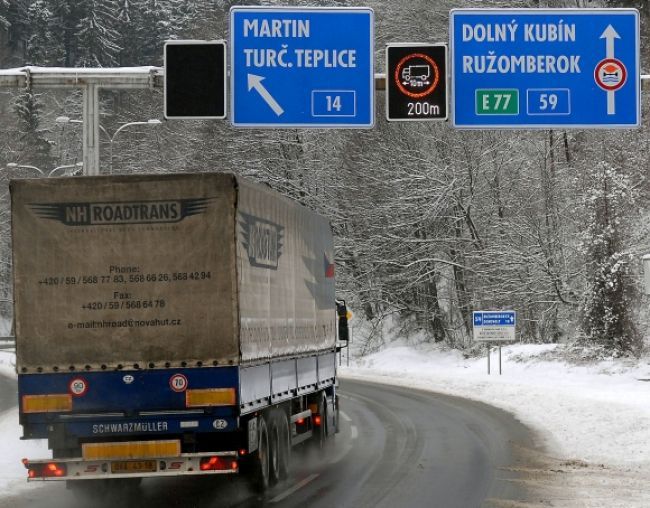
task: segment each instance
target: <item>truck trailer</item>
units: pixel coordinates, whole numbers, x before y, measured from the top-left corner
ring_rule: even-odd
[[[47,439],[53,457],[24,459],[29,481],[67,481],[69,489],[98,493],[107,485],[136,485],[142,478],[245,473],[259,491],[289,475],[292,447],[309,440],[319,446],[338,428],[336,360],[337,335],[347,339],[346,307],[336,300],[332,229],[325,218],[267,188],[226,172],[188,174],[78,177],[11,181],[13,270],[19,410],[24,439]]]

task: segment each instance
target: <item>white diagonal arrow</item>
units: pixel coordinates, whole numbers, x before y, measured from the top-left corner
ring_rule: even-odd
[[[266,77],[248,73],[248,91],[255,89],[276,114],[278,117],[284,113],[284,110],[272,96],[267,89],[261,83]]]
[[[615,58],[615,39],[620,39],[619,35],[610,23],[600,37],[601,39],[606,38],[606,58],[611,59]],[[614,115],[616,111],[615,104],[615,91],[607,91],[607,115]]]

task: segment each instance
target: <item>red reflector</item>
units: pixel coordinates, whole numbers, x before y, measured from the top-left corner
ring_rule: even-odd
[[[320,415],[315,415],[314,418],[314,423],[316,426],[320,426],[322,421]]]
[[[201,458],[200,465],[200,471],[219,470],[232,470],[237,469],[237,461],[233,460],[232,461],[216,456],[208,457]]]
[[[246,449],[241,449],[240,451],[239,449],[239,454],[242,456],[247,454],[248,453]]]

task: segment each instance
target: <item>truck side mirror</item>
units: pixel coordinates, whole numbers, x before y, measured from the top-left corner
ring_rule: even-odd
[[[349,336],[348,319],[347,315],[348,313],[345,301],[336,301],[337,314],[338,318],[338,335],[339,341],[349,342]]]

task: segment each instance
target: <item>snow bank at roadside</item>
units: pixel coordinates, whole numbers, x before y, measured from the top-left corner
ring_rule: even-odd
[[[50,457],[51,453],[48,448],[46,440],[29,440],[21,441],[22,429],[19,424],[18,409],[15,407],[7,411],[0,412],[0,435],[2,439],[0,446],[0,492],[13,494],[25,489],[37,488],[40,484],[28,484],[26,480],[26,471],[20,460],[25,457]],[[15,367],[15,354],[0,350],[0,375],[14,379],[16,378]]]
[[[503,348],[503,375],[498,376],[498,355],[492,350],[492,375],[487,376],[487,358],[465,359],[459,351],[446,351],[437,346],[425,345],[395,345],[375,354],[356,360],[349,368],[343,367],[340,372],[343,377],[358,378],[419,388],[474,399],[502,408],[512,413],[541,436],[548,451],[563,458],[626,467],[650,463],[650,383],[642,380],[650,378],[650,361],[611,360],[589,365],[575,365],[556,360],[542,360],[558,346],[552,345],[514,345]]]

